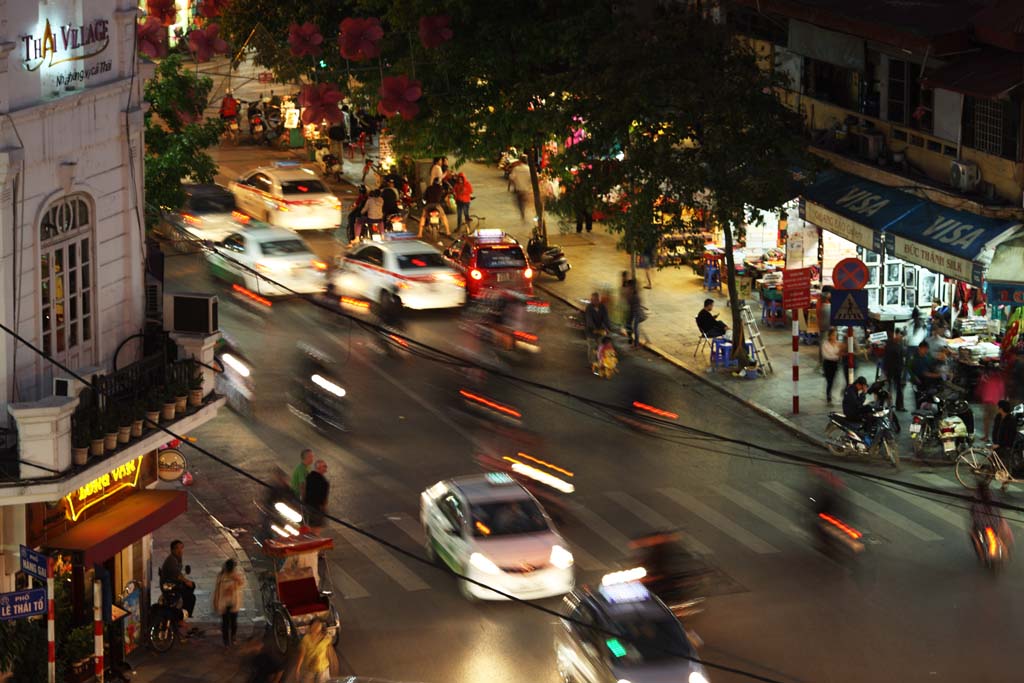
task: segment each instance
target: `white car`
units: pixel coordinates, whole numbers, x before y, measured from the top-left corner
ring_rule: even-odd
[[[279,162],[275,165],[254,169],[229,185],[238,208],[254,218],[269,224],[294,230],[324,230],[336,228],[341,224],[341,202],[323,183],[312,170],[300,166],[295,162]]]
[[[562,595],[572,590],[575,584],[573,555],[536,499],[505,473],[492,473],[440,481],[422,493],[420,499],[420,516],[425,534],[425,549],[429,558],[443,562],[453,571],[517,598],[530,600]],[[471,599],[502,600],[507,597],[469,581],[460,580],[462,594]]]
[[[263,296],[279,296],[292,294],[290,290],[300,293],[318,293],[324,290],[327,264],[315,255],[305,241],[291,231],[271,226],[251,227],[232,234],[213,246],[206,256],[211,271],[214,276],[227,282],[241,285],[250,291]],[[265,279],[256,276],[257,272],[287,288],[272,284]]]
[[[186,198],[183,205],[178,211],[166,213],[163,219],[170,230],[165,234],[174,241],[220,241],[230,234],[238,231],[251,221],[250,217],[236,210],[236,203],[233,195],[228,189],[216,184],[186,184],[182,187]]]
[[[415,310],[461,307],[466,301],[465,278],[449,265],[441,253],[431,245],[414,239],[393,239],[379,242],[369,241],[360,243],[337,261],[338,270],[330,277],[338,293],[369,300],[378,303],[395,288],[403,306]]]

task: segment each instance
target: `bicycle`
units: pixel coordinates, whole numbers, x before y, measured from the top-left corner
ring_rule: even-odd
[[[979,448],[969,447],[958,455],[955,466],[955,473],[958,480],[965,488],[972,490],[976,488],[978,483],[999,482],[1003,491],[1012,483],[1021,483],[1021,479],[1016,479],[1005,465],[995,449],[987,448]]]
[[[465,223],[466,229],[466,235],[477,231],[483,228],[486,217],[471,214],[468,221]]]

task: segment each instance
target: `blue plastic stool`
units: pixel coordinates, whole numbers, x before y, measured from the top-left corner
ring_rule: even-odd
[[[712,340],[711,357],[711,365],[716,368],[723,368],[738,367],[738,363],[736,359],[731,358],[732,348],[732,343],[722,338],[716,338]]]
[[[770,327],[781,327],[785,324],[781,302],[773,300],[766,299],[762,301],[762,323]]]
[[[706,265],[705,269],[704,290],[711,291],[716,289],[721,292],[722,290],[720,271],[718,267],[713,265]]]

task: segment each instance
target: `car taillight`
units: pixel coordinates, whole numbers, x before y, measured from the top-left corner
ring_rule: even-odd
[[[531,268],[527,267],[524,271],[523,273],[525,278],[528,279],[532,278],[533,274],[533,270]]]
[[[313,259],[311,263],[314,269],[318,271],[326,271],[328,266],[326,262],[319,260]]]
[[[335,209],[340,209],[342,205],[340,200],[335,196],[332,195],[324,199],[323,203],[328,206]]]
[[[250,221],[250,217],[247,215],[238,211],[232,211],[231,217],[238,222],[245,224]]]
[[[182,219],[187,223],[191,225],[199,226],[203,223],[202,219],[196,216],[189,214],[182,214]]]
[[[470,272],[471,278],[478,281],[482,279],[483,275],[480,270],[474,268]]]

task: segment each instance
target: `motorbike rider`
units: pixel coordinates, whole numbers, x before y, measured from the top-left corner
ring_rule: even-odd
[[[196,601],[195,590],[195,583],[188,578],[185,571],[183,562],[184,544],[181,540],[175,539],[170,545],[170,552],[159,570],[159,576],[161,583],[175,583],[181,599],[181,609],[191,618],[194,614]]]
[[[1008,548],[1012,543],[1012,534],[1006,521],[992,504],[991,495],[988,486],[988,482],[979,482],[976,491],[976,496],[970,507],[970,511],[972,523],[971,534],[971,541],[980,557],[983,553],[980,544],[986,528],[991,528]]]
[[[431,184],[424,193],[423,197],[425,204],[421,213],[418,236],[422,237],[427,218],[432,210],[436,210],[443,225],[446,235],[450,236],[451,233],[449,224],[447,220],[443,205],[446,192],[442,184],[441,178],[437,177],[432,180]]]
[[[302,398],[310,416],[331,416],[337,413],[336,399],[320,386],[312,382],[311,378],[316,375],[337,384],[331,367],[333,363],[321,352],[306,344],[300,343],[299,348],[302,353],[299,380]]]
[[[870,407],[865,405],[868,389],[868,383],[865,377],[859,375],[852,385],[848,386],[844,392],[843,401],[843,412],[845,417],[849,420],[855,422],[864,423],[871,415],[871,411]]]
[[[237,118],[239,113],[239,101],[233,97],[232,91],[228,89],[225,94],[220,105],[219,113],[222,120],[226,121]]]
[[[591,366],[595,363],[598,344],[613,328],[612,327],[607,308],[601,300],[600,294],[596,291],[592,293],[590,301],[584,311],[584,324],[588,350],[588,359]]]
[[[381,190],[381,197],[383,200],[383,213],[385,217],[400,213],[400,192],[396,189],[394,179],[388,176],[385,180],[384,186]]]
[[[629,544],[635,562],[647,571],[641,582],[652,592],[667,601],[683,601],[699,597],[700,580],[709,572],[706,563],[683,545],[681,534],[676,531],[657,531],[631,540]]]

